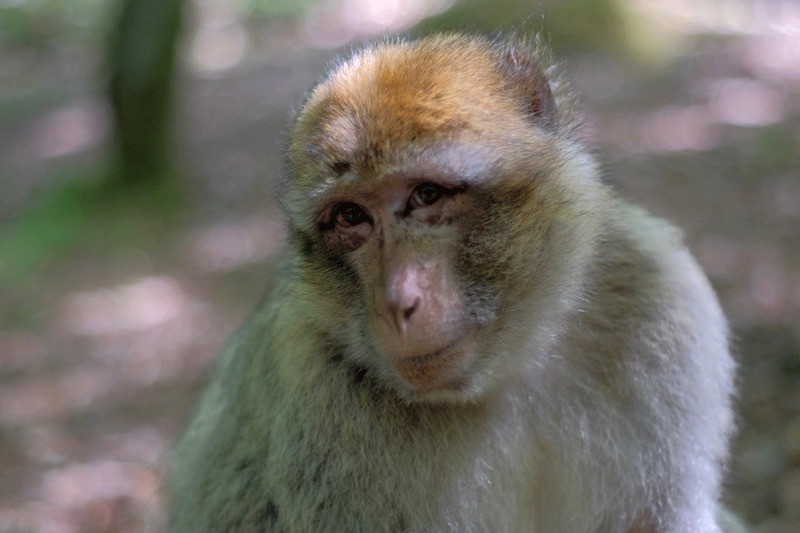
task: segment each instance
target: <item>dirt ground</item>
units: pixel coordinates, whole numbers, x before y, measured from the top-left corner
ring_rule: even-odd
[[[0,256],[0,452],[0,531],[138,531],[160,510],[159,482],[166,454],[185,423],[219,346],[270,286],[270,264],[281,249],[283,233],[272,190],[281,168],[281,145],[290,110],[297,107],[332,55],[279,36],[251,43],[247,57],[229,69],[197,67],[186,58],[178,92],[177,147],[186,199],[179,209],[165,213],[133,201],[130,207],[79,220],[81,238],[55,250],[46,249],[21,272],[9,273],[11,258]],[[585,96],[586,137],[622,195],[679,224],[718,292],[733,327],[734,346],[740,363],[739,431],[729,472],[725,501],[760,532],[800,532],[800,118],[800,43],[796,32],[744,36],[716,36],[694,41],[668,63],[648,69],[607,52],[587,51],[564,57],[565,68]],[[3,109],[20,110],[0,126],[0,230],[15,227],[41,200],[45,189],[102,166],[108,145],[108,113],[94,75],[101,61],[98,49],[75,43],[56,50],[4,55],[0,80]],[[3,95],[22,93],[29,95],[17,102]]]

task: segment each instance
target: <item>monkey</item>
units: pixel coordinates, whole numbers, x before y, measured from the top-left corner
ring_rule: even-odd
[[[336,64],[308,96],[289,133],[281,201],[288,227],[287,252],[276,268],[274,287],[222,352],[193,420],[173,452],[168,484],[171,531],[570,532],[713,532],[734,530],[719,502],[733,420],[735,364],[730,353],[726,320],[712,288],[675,227],[622,199],[604,180],[596,160],[579,135],[575,96],[541,39],[444,33],[414,39],[394,38],[369,45]]]

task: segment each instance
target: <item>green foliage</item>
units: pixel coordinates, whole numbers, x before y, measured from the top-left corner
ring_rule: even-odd
[[[567,1],[553,2],[544,15],[544,28],[551,38],[556,48],[561,50],[578,49],[583,50],[597,48],[614,49],[624,44],[624,29],[625,21],[618,9],[617,3],[613,0],[573,0]]]
[[[623,40],[623,22],[614,0],[572,0],[568,1],[548,0],[533,2],[518,0],[462,0],[446,12],[421,23],[417,29],[422,33],[443,29],[475,31],[491,33],[501,30],[512,30],[524,34],[541,33],[550,40],[557,51],[574,48],[614,47]]]
[[[0,45],[4,42],[8,44],[39,47],[47,45],[56,45],[64,40],[84,37],[88,34],[95,35],[103,31],[107,20],[107,6],[111,5],[111,0],[17,0],[13,2],[0,2]]]
[[[38,205],[0,231],[0,272],[3,277],[21,278],[59,250],[77,241],[86,224],[86,214],[83,207],[82,194],[76,184],[70,184],[62,189],[46,196]]]
[[[780,124],[762,129],[756,138],[754,145],[754,159],[760,167],[767,169],[785,169],[796,168],[798,165],[798,154],[796,148],[796,143],[794,133],[784,124]]]
[[[21,5],[10,5],[0,5],[0,34],[6,42],[24,42],[32,39],[37,32],[35,31],[36,23],[35,17]]]
[[[277,16],[284,15],[295,15],[301,13],[311,6],[320,2],[317,0],[239,0],[240,8],[247,15]]]
[[[23,213],[0,227],[0,283],[25,284],[35,282],[47,266],[60,259],[76,254],[84,253],[98,257],[104,257],[126,246],[147,244],[152,234],[160,232],[162,228],[174,222],[175,217],[183,212],[184,201],[176,186],[150,182],[119,186],[119,181],[103,176],[99,179],[87,179],[87,172],[64,175],[55,181],[59,184],[41,192],[38,199]]]
[[[45,110],[68,104],[73,95],[65,86],[44,85],[17,92],[13,94],[0,94],[0,121],[8,125],[41,115]]]

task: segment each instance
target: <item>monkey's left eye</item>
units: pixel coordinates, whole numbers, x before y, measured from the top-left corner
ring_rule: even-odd
[[[370,220],[369,216],[363,208],[357,204],[350,202],[344,202],[337,205],[333,211],[333,220],[339,225],[345,227],[352,227],[361,224]]]
[[[413,198],[418,205],[432,205],[439,201],[445,193],[447,191],[442,187],[433,183],[428,182],[420,185],[415,188],[413,194]]]

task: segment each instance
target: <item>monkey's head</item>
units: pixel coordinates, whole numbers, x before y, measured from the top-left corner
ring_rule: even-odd
[[[288,153],[289,168],[285,202],[301,274],[327,312],[319,320],[350,359],[377,375],[380,381],[410,401],[461,401],[479,398],[510,373],[509,354],[524,352],[535,358],[545,357],[552,330],[545,326],[560,318],[579,297],[581,274],[591,247],[593,206],[601,189],[594,179],[593,163],[570,138],[569,121],[542,68],[535,45],[516,42],[495,43],[479,38],[448,34],[412,42],[389,42],[365,49],[333,70],[313,91],[293,130]]]

